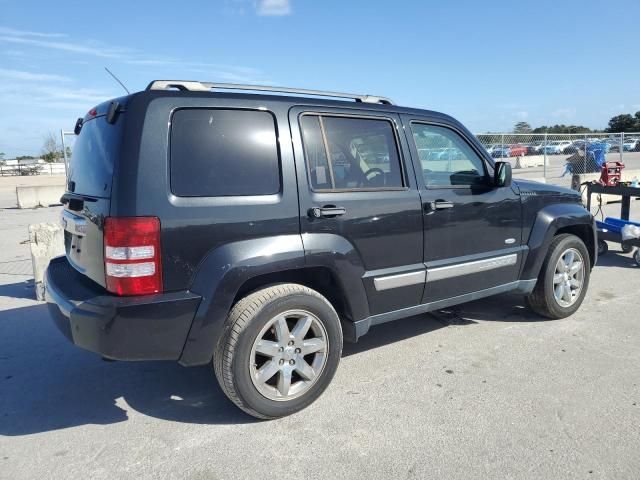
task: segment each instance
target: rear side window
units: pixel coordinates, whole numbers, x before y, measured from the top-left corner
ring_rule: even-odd
[[[307,114],[302,116],[300,121],[309,177],[312,188],[317,191],[344,190],[398,189],[404,186],[402,170],[393,126],[391,122],[385,119],[343,117]]]
[[[271,113],[263,111],[229,110],[219,109],[181,109],[173,114],[171,123],[170,146],[171,189],[174,194],[180,196],[239,196],[275,194],[280,191],[280,167],[275,120]]]

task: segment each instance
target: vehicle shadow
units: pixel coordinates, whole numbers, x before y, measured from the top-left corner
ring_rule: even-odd
[[[241,411],[227,399],[217,384],[211,366],[184,368],[173,362],[105,362],[96,355],[73,346],[59,333],[49,318],[45,304],[0,311],[0,429],[0,436],[20,436],[90,424],[106,425],[126,421],[139,414],[177,422],[203,424],[239,424],[257,421]],[[358,343],[345,345],[343,356],[355,355],[385,345],[453,325],[473,325],[480,320],[519,321],[540,321],[538,317],[524,309],[521,296],[505,296],[498,299],[489,299],[373,327]]]
[[[523,294],[503,294],[407,318],[371,327],[368,333],[355,344],[345,344],[343,351],[343,357],[404,340],[408,338],[431,332],[444,327],[473,325],[481,321],[519,322],[531,322],[548,321],[548,319],[539,316],[526,308]]]
[[[524,294],[509,293],[490,297],[484,299],[450,307],[437,313],[447,312],[447,314],[456,318],[460,319],[461,324],[472,324],[481,321],[514,322],[540,322],[553,321],[547,318],[542,317],[531,311],[526,305]]]
[[[384,346],[390,344],[398,342],[443,328],[447,325],[442,322],[434,314],[423,314],[383,324],[372,326],[366,335],[360,338],[357,343],[344,343],[342,357],[346,357]]]
[[[208,424],[239,424],[255,421],[231,403],[220,389],[210,366],[185,368],[174,362],[105,362],[96,355],[73,346],[57,330],[49,318],[46,304],[0,311],[0,419],[0,436],[20,436],[89,424],[104,425],[126,421],[138,412],[153,417],[180,422]]]
[[[600,255],[597,260],[596,268],[603,267],[612,267],[635,268],[639,268],[632,257],[632,254],[628,253],[623,253],[618,246],[610,246],[609,251],[604,255]]]
[[[6,297],[26,299],[35,299],[34,281],[31,279],[27,281],[9,284],[0,284],[0,297],[4,296]]]

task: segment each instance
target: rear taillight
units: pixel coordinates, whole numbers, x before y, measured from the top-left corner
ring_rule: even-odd
[[[139,295],[157,293],[162,291],[162,271],[160,241],[160,220],[156,217],[109,217],[105,219],[104,232],[104,253],[106,284],[107,290],[118,295]]]

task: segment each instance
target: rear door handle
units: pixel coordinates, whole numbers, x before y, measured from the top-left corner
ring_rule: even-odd
[[[343,207],[327,206],[322,207],[316,207],[310,208],[308,213],[310,217],[317,218],[332,218],[338,216],[344,215],[346,213],[346,209]]]
[[[431,210],[437,210],[450,209],[454,207],[454,206],[453,202],[441,200],[438,200],[430,202],[429,206],[430,206]]]

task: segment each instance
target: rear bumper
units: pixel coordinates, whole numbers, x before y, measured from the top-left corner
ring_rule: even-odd
[[[63,256],[51,260],[45,276],[45,294],[50,314],[61,332],[75,345],[114,360],[178,360],[182,352],[196,311],[202,298],[187,291],[135,297],[120,297],[109,294],[106,290],[75,270]]]

